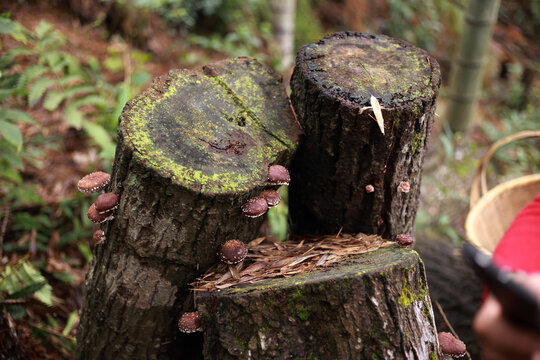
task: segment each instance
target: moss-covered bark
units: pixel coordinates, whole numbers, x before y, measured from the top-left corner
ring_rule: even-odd
[[[204,327],[204,355],[206,359],[396,359],[424,359],[437,358],[438,350],[436,331],[433,322],[433,315],[422,262],[414,251],[393,247],[363,254],[327,269],[280,279],[272,279],[209,293],[200,293],[197,297],[198,310]]]
[[[341,231],[352,233],[360,232],[378,234],[391,238],[400,233],[410,233],[413,228],[418,201],[424,152],[434,116],[435,101],[440,83],[440,71],[437,62],[425,52],[403,41],[380,35],[370,35],[346,32],[330,35],[317,43],[305,45],[300,49],[291,82],[291,100],[306,134],[291,166],[291,185],[289,195],[290,213],[294,232],[298,234],[329,234]],[[370,100],[373,95],[382,107],[385,134],[381,133],[375,119]],[[398,191],[400,182],[406,182],[411,186],[408,193]],[[374,192],[366,192],[366,185],[373,185]]]
[[[257,233],[263,218],[253,219],[243,216],[240,207],[249,198],[258,194],[265,186],[268,166],[274,163],[287,164],[298,140],[300,130],[291,112],[287,98],[278,77],[250,58],[240,58],[207,66],[202,72],[174,71],[156,81],[150,89],[127,104],[120,119],[117,149],[109,191],[120,194],[120,203],[115,219],[103,226],[108,240],[96,246],[86,283],[86,291],[80,323],[77,334],[77,359],[188,359],[201,357],[201,338],[180,336],[176,325],[179,315],[184,311],[193,309],[193,299],[189,298],[187,284],[217,260],[216,252],[219,245],[229,239],[251,240]]]

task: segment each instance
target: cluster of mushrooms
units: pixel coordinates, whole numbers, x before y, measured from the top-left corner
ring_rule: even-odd
[[[105,188],[110,182],[111,176],[105,172],[97,171],[84,176],[77,184],[78,190],[85,194],[101,192],[89,209],[87,215],[93,223],[99,224],[114,218],[114,212],[117,208],[119,203],[119,194],[102,192]],[[277,206],[280,202],[280,197],[277,191],[273,189],[265,189],[258,196],[250,199],[241,207],[243,214],[248,217],[254,218],[264,215],[269,208]],[[247,247],[242,241],[234,239],[228,241],[221,245],[217,253],[220,260],[228,265],[233,277],[238,277],[235,265],[243,261],[247,254]],[[197,311],[183,313],[178,322],[178,329],[184,333],[190,333],[202,331],[201,322]],[[274,186],[289,185],[290,177],[288,170],[280,165],[271,165],[268,170],[267,186]],[[396,241],[401,246],[408,246],[413,244],[414,240],[410,235],[403,234],[397,236]],[[105,241],[105,234],[103,230],[96,230],[92,236],[95,244]],[[439,338],[441,345],[449,343],[455,344],[455,341],[451,341],[447,337]],[[404,192],[409,190],[405,187],[400,184],[400,190]],[[373,192],[371,188],[366,187],[366,191]],[[453,340],[460,341],[452,337]]]
[[[114,212],[117,208],[119,203],[119,195],[112,193],[101,193],[90,207],[87,213],[87,217],[94,223],[98,224],[110,220],[114,218]],[[103,191],[110,182],[111,176],[107,173],[99,171],[88,174],[81,179],[77,183],[78,190],[85,194],[89,194]],[[93,239],[94,243],[99,243],[105,240],[105,233],[101,230],[96,230],[93,235]]]
[[[280,202],[280,197],[277,191],[272,189],[265,189],[256,197],[250,198],[241,208],[244,215],[251,218],[255,218],[264,215],[269,208],[277,206]],[[248,250],[245,244],[239,240],[234,239],[227,241],[221,245],[217,253],[220,260],[229,266],[229,270],[234,278],[238,277],[236,268],[233,266],[243,261],[247,254]],[[290,176],[288,170],[284,167],[280,165],[271,165],[268,170],[267,186],[274,186],[289,185],[290,181]],[[180,318],[178,322],[178,327],[181,332],[186,333],[191,333],[202,330],[200,319],[197,310],[190,312],[185,312]]]
[[[272,189],[268,189],[263,191],[256,197],[249,199],[242,207],[243,214],[248,217],[252,217],[253,218],[261,216],[266,213],[269,208],[277,206],[280,202],[280,197],[277,191]],[[268,170],[267,186],[272,186],[289,185],[290,177],[288,170],[284,167],[280,165],[271,165]]]

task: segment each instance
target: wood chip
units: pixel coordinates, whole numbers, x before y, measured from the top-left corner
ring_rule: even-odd
[[[372,95],[370,99],[371,104],[373,112],[375,116],[375,118],[380,130],[383,135],[385,134],[384,129],[384,121],[381,108],[378,99]]]

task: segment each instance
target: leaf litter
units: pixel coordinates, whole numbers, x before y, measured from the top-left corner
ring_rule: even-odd
[[[344,261],[352,256],[376,250],[380,248],[395,245],[394,241],[388,241],[377,235],[368,235],[361,233],[354,235],[340,233],[336,235],[328,235],[304,237],[296,237],[292,240],[288,240],[284,242],[273,242],[270,237],[259,237],[247,243],[248,253],[244,261],[234,266],[235,271],[238,275],[236,279],[232,274],[228,265],[220,262],[213,266],[194,282],[190,284],[193,292],[211,292],[243,284],[250,284],[272,278],[285,278],[299,274],[323,269],[333,264]]]

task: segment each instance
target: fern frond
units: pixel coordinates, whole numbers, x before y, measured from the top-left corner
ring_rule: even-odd
[[[47,67],[37,64],[36,65],[32,65],[26,68],[26,69],[21,75],[18,81],[17,86],[18,89],[25,89],[28,83],[32,81],[36,78],[45,73],[48,71]]]
[[[42,77],[33,82],[30,87],[28,95],[28,101],[30,106],[34,106],[37,102],[43,95],[48,88],[55,84],[54,80],[48,77]]]

